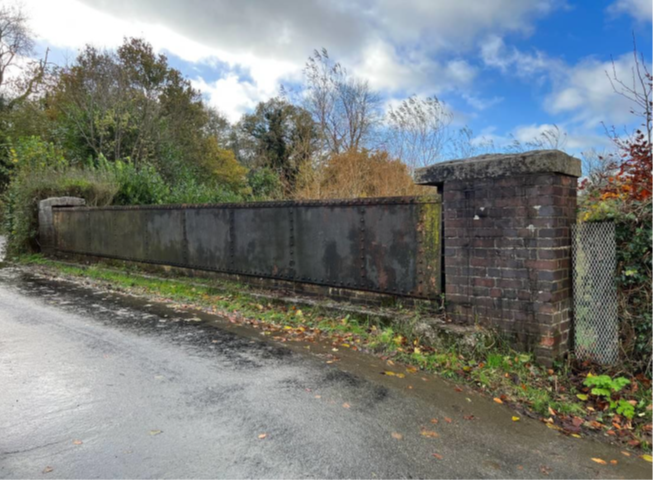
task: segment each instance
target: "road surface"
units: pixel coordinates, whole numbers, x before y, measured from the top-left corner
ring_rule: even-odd
[[[619,448],[590,440],[565,437],[530,418],[512,422],[513,411],[473,392],[457,392],[450,383],[419,373],[397,379],[379,374],[388,368],[378,358],[355,352],[343,352],[340,362],[327,364],[324,356],[331,347],[276,343],[252,329],[234,326],[216,317],[197,313],[180,314],[168,307],[133,298],[38,278],[10,267],[0,268],[0,478],[561,478],[651,478],[651,464],[634,456],[626,458]],[[615,459],[619,464],[602,466],[590,458]]]

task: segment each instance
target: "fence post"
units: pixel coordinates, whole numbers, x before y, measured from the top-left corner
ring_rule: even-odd
[[[496,154],[439,163],[416,171],[416,184],[440,186],[443,198],[444,288],[446,295],[448,317],[459,323],[477,323],[492,327],[509,336],[518,347],[533,350],[539,359],[546,363],[566,352],[571,324],[571,226],[575,223],[577,178],[581,175],[580,161],[560,151],[545,150],[507,155]]]

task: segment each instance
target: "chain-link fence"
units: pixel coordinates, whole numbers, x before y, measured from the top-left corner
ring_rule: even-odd
[[[574,312],[574,339],[576,356],[582,360],[589,360],[602,364],[613,364],[619,359],[619,336],[616,285],[615,281],[616,261],[615,227],[613,223],[604,222],[602,223],[582,223],[573,226],[572,237]]]

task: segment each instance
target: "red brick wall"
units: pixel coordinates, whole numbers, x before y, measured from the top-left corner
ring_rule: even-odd
[[[513,342],[523,348],[534,350],[540,360],[551,360],[566,350],[571,323],[571,224],[575,221],[576,199],[576,178],[566,174],[517,174],[509,177],[448,181],[443,187],[444,251],[445,287],[448,315],[456,322],[491,326],[511,337]]]

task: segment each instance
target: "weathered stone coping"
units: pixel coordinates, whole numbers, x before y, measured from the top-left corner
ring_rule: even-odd
[[[514,154],[490,154],[464,159],[442,162],[415,171],[415,183],[423,185],[439,184],[450,181],[505,177],[534,173],[554,173],[577,177],[581,176],[581,161],[558,150],[540,150]]]

